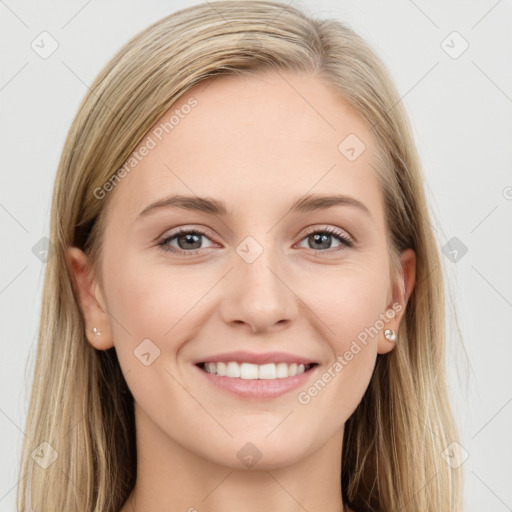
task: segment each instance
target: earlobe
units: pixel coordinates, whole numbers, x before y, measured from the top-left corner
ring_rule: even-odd
[[[416,256],[414,250],[407,249],[402,252],[400,260],[401,262],[401,274],[400,278],[393,286],[393,295],[392,300],[387,309],[386,316],[391,318],[384,326],[379,336],[378,345],[378,354],[384,354],[390,352],[394,347],[395,343],[400,343],[398,332],[410,296],[415,285],[416,267]]]
[[[66,254],[68,267],[73,283],[74,290],[78,299],[86,328],[86,335],[87,339],[92,346],[99,350],[105,350],[114,346],[113,342],[108,313],[105,307],[99,284],[95,276],[93,271],[88,264],[88,259],[85,253],[77,247],[69,247]]]

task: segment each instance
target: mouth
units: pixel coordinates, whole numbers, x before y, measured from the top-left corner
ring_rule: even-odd
[[[235,361],[223,362],[204,362],[198,363],[195,365],[206,373],[222,377],[226,377],[231,379],[254,380],[274,380],[283,379],[300,375],[310,371],[319,364],[317,363],[311,363],[307,364],[291,363],[291,364],[283,362],[261,364],[261,365],[245,362],[240,363]]]

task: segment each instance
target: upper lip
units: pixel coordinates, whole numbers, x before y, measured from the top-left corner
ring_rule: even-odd
[[[239,363],[245,362],[260,365],[270,363],[283,363],[292,364],[294,363],[306,365],[316,363],[312,359],[296,355],[283,352],[277,352],[255,353],[243,351],[232,351],[234,352],[229,352],[205,357],[200,360],[195,361],[195,364],[214,362],[229,362],[233,361]]]

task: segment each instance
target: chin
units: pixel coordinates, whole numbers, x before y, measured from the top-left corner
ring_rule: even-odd
[[[306,444],[289,439],[286,443],[278,436],[273,439],[261,439],[257,436],[251,441],[251,436],[245,436],[245,439],[236,438],[231,442],[229,447],[219,447],[218,451],[205,454],[210,461],[230,468],[234,470],[245,470],[249,471],[264,470],[271,470],[285,467],[294,464],[302,458],[307,456],[307,453],[303,453],[297,448]]]

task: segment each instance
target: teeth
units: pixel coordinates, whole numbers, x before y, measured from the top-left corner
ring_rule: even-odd
[[[210,373],[233,378],[240,378],[248,380],[262,379],[271,380],[278,378],[292,377],[303,373],[312,366],[308,365],[294,363],[289,365],[286,363],[279,363],[277,364],[271,363],[259,365],[248,363],[239,363],[232,361],[227,363],[223,362],[210,362],[204,364],[204,370]]]

